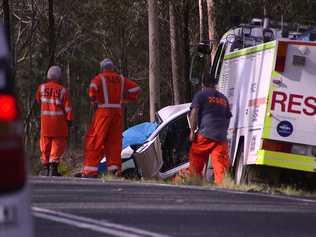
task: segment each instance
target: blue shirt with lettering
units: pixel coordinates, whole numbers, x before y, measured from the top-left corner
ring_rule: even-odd
[[[231,116],[232,116],[227,98],[221,93],[215,89],[211,88],[207,88],[196,93],[193,98],[191,108],[199,108],[198,121],[198,132],[207,138],[219,141],[225,141],[227,138],[227,132]]]

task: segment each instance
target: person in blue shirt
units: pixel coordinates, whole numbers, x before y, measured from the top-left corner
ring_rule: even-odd
[[[191,106],[190,119],[190,141],[192,142],[189,154],[190,167],[189,168],[190,174],[194,176],[198,176],[202,177],[203,168],[207,163],[210,156],[214,172],[214,182],[217,186],[222,183],[224,176],[228,169],[230,164],[228,154],[227,132],[231,116],[229,104],[227,98],[215,88],[215,81],[208,77],[208,81],[204,82],[201,90],[194,95]]]

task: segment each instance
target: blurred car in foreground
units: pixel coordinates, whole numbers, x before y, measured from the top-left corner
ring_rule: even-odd
[[[189,136],[190,132],[188,116],[190,109],[190,103],[186,104],[175,105],[165,107],[157,112],[155,121],[152,123],[145,123],[137,125],[126,130],[123,134],[123,148],[121,155],[123,163],[122,166],[123,176],[132,178],[136,176],[140,177],[151,178],[158,177],[163,179],[171,177],[178,173],[182,169],[189,167],[188,152],[190,147]],[[105,158],[98,169],[102,172],[105,171],[106,161]]]
[[[0,180],[0,237],[32,237],[32,226],[30,204],[30,195],[28,186],[26,180],[26,166],[23,145],[23,128],[17,104],[17,101],[13,91],[13,83],[10,79],[9,72],[10,65],[9,56],[9,48],[5,34],[4,27],[0,24],[0,159],[1,163]]]

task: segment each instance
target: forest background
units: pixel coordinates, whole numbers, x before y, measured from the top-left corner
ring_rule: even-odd
[[[34,103],[35,90],[46,78],[46,72],[50,65],[57,64],[63,68],[63,84],[69,89],[74,109],[75,119],[70,134],[68,157],[82,157],[83,138],[89,124],[92,113],[87,94],[90,79],[99,71],[99,62],[106,57],[112,58],[116,65],[118,71],[136,81],[143,89],[140,99],[136,104],[130,104],[125,107],[125,127],[153,119],[153,112],[168,105],[190,102],[195,89],[189,82],[190,57],[195,46],[202,40],[212,39],[215,45],[228,29],[241,23],[249,23],[251,19],[268,17],[275,21],[283,21],[297,26],[297,30],[302,26],[314,26],[316,21],[316,0],[173,0],[88,0],[3,0],[0,13],[10,37],[12,77],[16,85],[16,90],[20,103],[24,122],[25,148],[29,156],[35,163],[39,161],[38,141],[39,137],[39,109]]]

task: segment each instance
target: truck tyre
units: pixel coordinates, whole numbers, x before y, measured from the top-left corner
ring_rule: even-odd
[[[253,165],[245,165],[243,164],[244,154],[244,147],[243,142],[241,142],[238,151],[236,158],[236,161],[234,165],[234,180],[237,185],[242,184],[247,184],[260,181],[260,177],[262,172],[261,167],[257,167]]]
[[[234,165],[234,180],[237,185],[247,183],[248,179],[247,181],[248,166],[246,166],[243,164],[244,156],[244,147],[243,142],[239,144],[236,160],[236,161]]]

